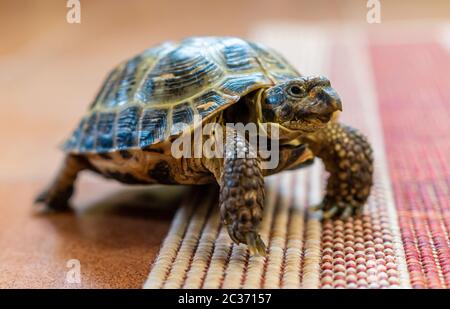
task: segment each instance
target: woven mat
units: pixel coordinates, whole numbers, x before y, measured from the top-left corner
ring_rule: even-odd
[[[344,101],[343,121],[361,129],[369,138],[375,151],[375,185],[363,215],[360,219],[320,221],[308,208],[320,202],[326,177],[323,167],[319,160],[311,167],[266,178],[267,197],[261,229],[261,236],[268,246],[267,258],[250,256],[245,246],[233,244],[219,220],[216,191],[210,190],[194,194],[179,209],[145,283],[144,288],[371,288],[450,287],[449,223],[449,162],[448,157],[450,140],[448,92],[435,91],[427,104],[437,107],[427,121],[444,121],[437,140],[431,131],[417,125],[417,120],[423,119],[423,101],[431,94],[417,86],[423,70],[431,64],[445,76],[450,70],[448,52],[439,46],[432,50],[416,48],[416,53],[429,55],[421,58],[408,52],[408,44],[393,53],[392,43],[375,43],[379,37],[350,29],[313,28],[292,24],[272,24],[258,27],[250,38],[275,47],[305,74],[321,74],[329,76]],[[440,160],[436,163],[430,156],[426,166],[419,168],[417,162],[429,153],[424,144],[418,144],[424,137]],[[438,84],[430,75],[429,86],[449,90],[448,78]],[[411,114],[411,91],[404,90],[414,84],[414,91],[422,92],[422,96],[417,96]],[[418,59],[426,59],[425,63],[414,68]],[[412,134],[408,144],[401,143],[408,134]],[[406,84],[400,82],[406,74],[409,80]],[[397,122],[403,114],[405,121]],[[439,61],[433,61],[434,57],[441,57]]]

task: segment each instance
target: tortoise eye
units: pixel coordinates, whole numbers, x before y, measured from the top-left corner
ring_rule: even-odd
[[[297,85],[291,85],[288,90],[289,94],[295,97],[300,97],[304,94],[304,90],[299,86]]]

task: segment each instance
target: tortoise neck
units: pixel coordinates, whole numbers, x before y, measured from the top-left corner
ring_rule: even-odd
[[[255,113],[255,119],[254,121],[258,126],[261,133],[276,139],[284,141],[289,141],[294,139],[301,135],[301,132],[292,131],[284,127],[277,123],[272,122],[268,122],[268,121],[264,119],[262,111],[262,102],[264,93],[267,88],[261,88],[255,93],[253,97],[253,101]],[[273,134],[273,129],[277,130],[277,134]]]
[[[262,104],[261,106],[262,102],[263,94],[266,89],[267,88],[261,88],[254,94],[252,102],[254,106],[255,114],[255,122],[258,124],[263,123]]]

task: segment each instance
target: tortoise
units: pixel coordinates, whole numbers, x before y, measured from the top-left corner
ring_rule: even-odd
[[[337,116],[342,109],[341,100],[328,79],[322,76],[303,76],[277,52],[261,44],[232,37],[192,37],[176,42],[167,42],[149,49],[122,63],[112,70],[80,123],[63,147],[66,157],[52,184],[35,199],[42,210],[68,210],[68,201],[74,191],[74,183],[79,172],[89,170],[127,184],[197,184],[218,183],[220,187],[219,201],[221,218],[234,242],[247,244],[251,254],[266,254],[265,245],[257,231],[262,217],[264,194],[264,176],[309,165],[315,157],[322,159],[325,168],[330,174],[322,203],[317,207],[322,210],[323,218],[345,218],[360,213],[370,193],[372,182],[373,166],[372,149],[367,139],[356,130],[337,121]],[[225,150],[222,156],[173,156],[173,145],[180,137],[192,136],[198,128],[213,124],[223,127],[229,123],[257,124],[261,128],[263,123],[278,129],[278,135],[273,134],[274,129],[264,131],[268,139],[278,141],[278,163],[275,167],[264,169],[260,151],[249,141],[249,137],[236,129],[227,130],[224,136],[210,131],[209,137],[223,143]]]

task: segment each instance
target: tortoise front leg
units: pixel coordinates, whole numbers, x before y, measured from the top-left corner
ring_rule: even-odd
[[[306,137],[306,142],[315,155],[323,160],[326,169],[330,174],[326,189],[326,193],[322,203],[319,207],[323,209],[324,213],[324,218],[329,218],[340,216],[343,220],[356,213],[360,213],[369,196],[372,184],[373,172],[373,164],[372,149],[366,138],[356,130],[348,126],[337,123],[331,123],[324,129],[316,133]]]
[[[205,165],[215,176],[220,186],[220,211],[221,217],[228,230],[229,235],[236,244],[243,243],[248,245],[251,254],[259,254],[264,256],[266,253],[266,247],[259,234],[258,229],[263,213],[264,191],[264,181],[262,172],[260,159],[253,148],[244,137],[234,130],[227,129],[227,133],[225,139],[225,151],[223,159],[205,159]]]
[[[72,196],[74,189],[74,183],[79,172],[86,168],[85,162],[79,157],[72,155],[67,155],[62,166],[50,186],[40,194],[39,194],[35,200],[36,205],[42,207],[37,210],[41,212],[52,211],[62,211],[68,209],[68,199]]]

